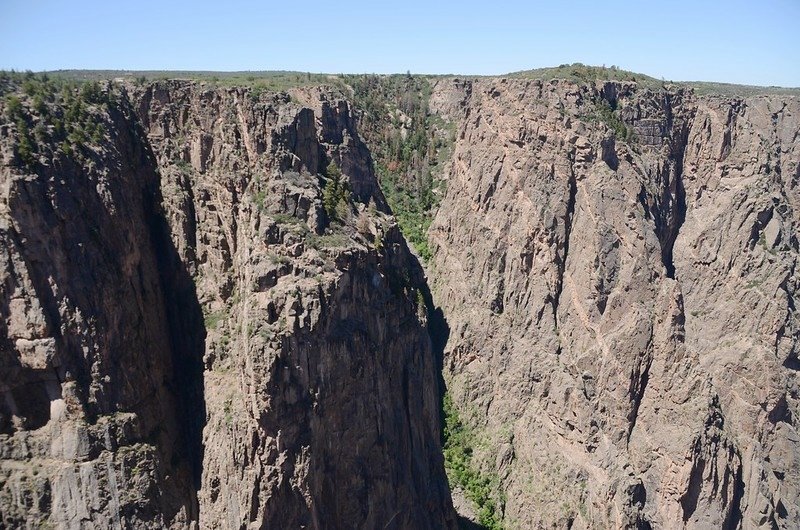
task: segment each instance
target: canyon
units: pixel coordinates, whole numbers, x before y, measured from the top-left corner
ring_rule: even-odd
[[[0,391],[0,524],[7,528],[795,528],[800,526],[798,243],[800,220],[800,97],[792,93],[732,94],[637,79],[542,79],[522,74],[500,78],[412,77],[304,79],[281,89],[189,79],[70,82],[25,75],[0,82]]]

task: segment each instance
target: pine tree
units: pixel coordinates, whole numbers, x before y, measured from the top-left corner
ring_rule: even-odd
[[[323,190],[323,206],[329,218],[333,220],[344,221],[347,217],[350,211],[350,190],[347,182],[342,179],[341,169],[332,161],[326,169],[327,181]]]
[[[18,97],[14,96],[9,96],[6,101],[6,111],[7,117],[11,120],[15,120],[22,115],[23,109],[21,101]]]
[[[17,131],[18,137],[17,148],[17,152],[24,165],[28,166],[32,164],[35,160],[34,154],[35,146],[32,141],[29,129],[27,124],[21,117],[17,121]]]

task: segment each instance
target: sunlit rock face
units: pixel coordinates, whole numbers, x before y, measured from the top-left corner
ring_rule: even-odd
[[[504,496],[504,520],[510,527],[635,528],[794,528],[800,525],[800,438],[798,434],[798,366],[797,271],[799,214],[800,104],[794,97],[702,98],[685,89],[646,90],[633,83],[570,84],[565,81],[487,80],[470,82],[438,81],[431,99],[433,108],[460,121],[447,192],[429,234],[435,254],[430,274],[435,301],[442,306],[450,332],[444,359],[445,379],[458,409],[480,433],[475,459],[483,470],[497,476]]]

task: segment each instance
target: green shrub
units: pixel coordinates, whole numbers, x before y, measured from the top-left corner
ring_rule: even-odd
[[[432,88],[427,78],[407,74],[391,76],[358,75],[346,76],[345,81],[352,87],[354,105],[359,109],[359,132],[365,139],[374,157],[376,173],[383,192],[404,236],[424,261],[429,261],[431,254],[427,237],[427,232],[444,190],[444,181],[440,177],[454,145],[455,131],[454,125],[431,113],[428,104]]]
[[[67,140],[72,146],[77,147],[82,147],[87,141],[87,136],[84,130],[81,128],[75,127],[71,131],[67,136]]]
[[[204,313],[204,325],[207,330],[213,330],[218,328],[220,324],[224,322],[227,318],[227,311],[224,309],[214,312]]]
[[[27,124],[24,119],[20,117],[16,122],[18,138],[17,147],[17,154],[24,165],[29,166],[35,161],[35,145],[31,138],[31,134]]]
[[[33,99],[32,109],[39,115],[44,117],[47,113],[47,107],[44,98],[41,94],[36,94]]]
[[[309,234],[305,242],[312,248],[319,250],[326,248],[339,247],[344,247],[349,243],[350,239],[345,234],[339,233],[329,233],[321,235]]]
[[[254,84],[249,93],[250,99],[255,102],[259,100],[263,94],[267,92],[268,88],[266,84],[262,82],[259,82]]]
[[[47,131],[44,123],[40,121],[34,128],[33,133],[36,142],[41,144],[45,143],[48,139]]]
[[[303,223],[303,220],[296,217],[292,215],[284,213],[271,214],[274,221],[279,224],[299,224]]]
[[[9,120],[14,121],[18,118],[23,115],[23,108],[21,100],[16,96],[7,96],[6,103],[6,114]]]
[[[50,144],[57,146],[58,152],[68,156],[80,156],[81,152],[77,149],[89,142],[100,143],[104,140],[106,131],[100,110],[93,106],[100,104],[107,106],[115,104],[116,100],[112,89],[105,91],[97,81],[81,83],[61,77],[50,77],[45,74],[38,75],[30,72],[23,74],[2,72],[0,76],[0,90],[13,93],[5,98],[5,110],[9,120],[17,124],[18,140],[16,147],[17,159],[21,164],[29,165],[37,160],[34,155],[43,145]]]
[[[101,143],[104,138],[105,134],[105,129],[102,123],[98,121],[89,124],[88,127],[89,131],[88,132],[90,136],[93,143],[97,144]]]
[[[460,486],[469,500],[474,504],[477,512],[479,524],[488,530],[503,530],[501,519],[493,493],[497,489],[497,479],[483,473],[474,465],[473,457],[474,434],[470,428],[462,422],[449,394],[445,393],[443,400],[444,423],[443,430],[443,449],[446,471],[451,488],[456,485]]]
[[[72,145],[67,141],[62,141],[59,145],[59,149],[58,147],[59,152],[68,157],[70,157],[74,156],[74,153]]]
[[[323,192],[323,206],[330,220],[345,221],[351,213],[352,203],[352,198],[348,183],[342,177],[341,171],[335,163],[331,162],[328,166],[326,172],[327,179]]]
[[[616,138],[620,140],[630,141],[634,139],[633,132],[620,118],[607,100],[603,99],[596,104],[595,111],[590,117],[598,120],[606,124],[613,132]]]
[[[98,82],[94,81],[90,81],[83,84],[80,93],[81,98],[85,103],[92,104],[98,104],[106,102],[106,99]]]

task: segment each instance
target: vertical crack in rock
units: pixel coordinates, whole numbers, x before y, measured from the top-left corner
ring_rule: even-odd
[[[730,502],[728,511],[722,526],[723,529],[735,529],[740,528],[743,520],[742,507],[742,503],[745,493],[745,485],[743,479],[743,470],[740,466],[735,473],[732,486],[733,490],[733,495]],[[771,528],[780,527],[774,519],[771,522]],[[725,480],[727,481],[730,477],[726,475]],[[781,517],[786,517],[785,512]],[[728,485],[724,483],[723,488]]]
[[[564,229],[563,252],[558,255],[558,272],[556,288],[552,301],[553,315],[556,329],[558,329],[559,316],[558,313],[561,295],[563,291],[566,271],[572,227],[573,217],[575,212],[577,193],[577,184],[574,170],[571,170],[568,185],[569,185],[567,205],[564,217]]]
[[[721,411],[718,397],[714,396],[710,402],[704,430],[695,440],[691,450],[692,467],[684,493],[680,499],[684,524],[691,526],[709,521],[709,515],[716,512],[722,515],[721,528],[737,528],[742,519],[741,504],[744,495],[743,468],[741,456],[733,441],[728,436],[725,430],[725,420]]]
[[[632,373],[629,392],[632,402],[631,410],[628,417],[629,425],[626,440],[626,444],[630,445],[630,439],[637,422],[640,408],[649,382],[652,359],[651,344],[652,346],[652,334],[647,345],[644,349],[643,353],[644,359],[644,367]]]
[[[663,214],[659,237],[662,249],[662,260],[669,278],[675,278],[675,266],[673,260],[673,248],[686,217],[686,199],[683,178],[685,152],[688,142],[690,123],[685,122],[675,123],[673,104],[669,95],[667,95],[665,105],[667,127],[670,132],[669,142],[670,146],[670,160],[665,169],[663,193],[661,201]],[[677,135],[675,130],[676,124],[678,128]]]
[[[196,491],[200,489],[203,457],[202,436],[206,418],[203,367],[206,335],[201,308],[193,279],[177,250],[163,206],[162,184],[164,180],[157,165],[157,160],[138,116],[132,113],[125,123],[131,140],[127,145],[130,158],[137,161],[140,172],[147,182],[143,196],[144,221],[149,223],[149,230],[165,309],[169,339],[171,372],[166,381],[167,389],[174,398],[177,409],[178,437],[169,464],[173,469],[185,464],[190,471],[194,491],[186,492],[189,504],[189,517],[196,522],[199,513]],[[193,201],[193,191],[185,174],[180,174],[180,185],[189,198],[181,205],[188,210],[182,234],[193,259],[196,246],[196,223]]]
[[[193,485],[196,491],[201,487],[203,452],[202,432],[205,425],[206,413],[204,393],[203,363],[206,333],[203,321],[203,316],[192,279],[172,244],[168,226],[158,203],[153,205],[152,223],[151,228],[156,249],[156,255],[163,292],[171,346],[173,374],[168,386],[177,400],[179,428],[181,443],[173,458],[186,460],[191,471]],[[193,518],[197,518],[198,512],[196,496],[193,496],[194,509]]]

